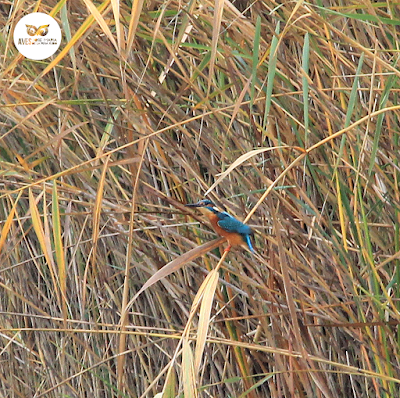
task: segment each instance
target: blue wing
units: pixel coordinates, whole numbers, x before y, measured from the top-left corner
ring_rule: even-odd
[[[250,227],[244,224],[229,214],[225,212],[218,213],[219,220],[217,224],[223,229],[228,232],[233,232],[237,233],[241,235],[244,241],[252,252],[255,252],[251,242],[250,235],[253,233]]]
[[[249,235],[253,232],[252,231],[250,227],[244,224],[229,214],[225,212],[220,212],[218,215],[219,219],[218,224],[221,228],[228,232],[234,232],[238,233],[242,235]]]

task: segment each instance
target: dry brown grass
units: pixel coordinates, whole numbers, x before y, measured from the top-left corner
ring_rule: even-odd
[[[102,17],[96,21],[84,3],[44,1],[38,11],[52,13],[62,26],[65,40],[54,59],[38,62],[22,58],[13,45],[11,31],[24,12],[21,5],[4,3],[0,6],[2,63],[0,147],[1,184],[0,287],[0,397],[152,397],[164,390],[164,397],[400,397],[399,333],[400,257],[399,127],[398,82],[400,3],[354,2],[345,7],[334,1],[294,2],[170,2],[128,3],[98,3]],[[208,195],[240,218],[250,214],[249,224],[254,227],[257,256],[238,249],[220,258],[220,252],[202,244],[216,238],[207,225],[182,205],[202,198],[221,173],[228,171]],[[169,263],[157,282],[132,299],[150,277]],[[36,3],[25,2],[24,10],[33,11]]]

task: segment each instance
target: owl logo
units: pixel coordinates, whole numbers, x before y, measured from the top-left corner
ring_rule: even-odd
[[[38,36],[38,35],[42,36],[46,36],[48,32],[48,30],[49,24],[47,25],[43,25],[38,28],[32,25],[24,25],[27,27],[27,31],[28,35],[33,36]]]

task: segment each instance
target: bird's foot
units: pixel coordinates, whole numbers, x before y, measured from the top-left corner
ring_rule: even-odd
[[[229,245],[225,248],[224,252],[229,252],[231,250],[232,246],[233,245]]]

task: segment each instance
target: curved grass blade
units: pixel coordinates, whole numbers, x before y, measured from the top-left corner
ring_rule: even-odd
[[[163,279],[167,276],[183,267],[183,266],[199,257],[200,256],[207,253],[211,250],[215,248],[220,246],[225,240],[225,238],[217,238],[193,249],[170,262],[163,267],[154,274],[149,279],[143,286],[135,295],[127,305],[127,309],[129,309],[133,303],[139,296],[140,294],[154,284]]]

